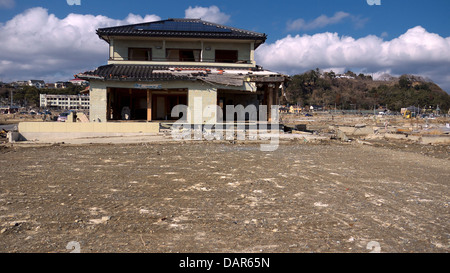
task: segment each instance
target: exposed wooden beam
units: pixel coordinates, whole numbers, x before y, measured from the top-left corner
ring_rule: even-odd
[[[147,91],[147,122],[152,121],[152,93],[148,88]]]
[[[108,120],[112,119],[111,114],[111,96],[112,96],[111,92],[111,88],[109,87],[107,87],[107,120]]]
[[[268,85],[266,88],[266,89],[268,93],[267,113],[268,117],[268,122],[271,122],[272,115],[271,114],[271,107],[274,103],[274,98],[273,94],[274,89],[272,85]]]

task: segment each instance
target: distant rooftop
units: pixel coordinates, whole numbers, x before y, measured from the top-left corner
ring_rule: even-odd
[[[115,27],[101,28],[97,30],[97,34],[106,41],[109,42],[109,36],[130,36],[153,37],[195,38],[228,39],[255,40],[255,48],[264,43],[267,37],[266,34],[236,28],[217,24],[201,20],[202,19],[168,19],[166,20],[158,21],[129,25],[119,26]]]

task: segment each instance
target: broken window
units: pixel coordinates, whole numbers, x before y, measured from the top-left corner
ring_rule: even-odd
[[[197,49],[167,49],[166,52],[166,57],[168,61],[174,61],[193,62],[199,62],[200,60],[200,54],[201,50]]]
[[[215,50],[215,62],[228,63],[237,63],[238,61],[238,51],[236,50]]]
[[[128,58],[129,60],[146,61],[151,61],[152,57],[151,50],[150,48],[129,48],[128,53]]]

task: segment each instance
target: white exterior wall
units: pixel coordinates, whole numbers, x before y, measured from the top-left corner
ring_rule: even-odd
[[[230,41],[218,40],[202,40],[196,39],[190,41],[184,38],[182,40],[170,39],[161,40],[159,39],[139,39],[134,37],[133,39],[119,38],[111,38],[110,47],[110,56],[112,59],[107,63],[112,64],[114,63],[119,64],[150,64],[177,65],[195,65],[195,62],[168,62],[165,60],[166,56],[166,49],[198,49],[202,51],[201,55],[203,60],[202,65],[218,65],[214,62],[215,58],[215,50],[238,50],[238,60],[248,61],[250,63],[244,64],[237,64],[227,63],[226,66],[249,67],[254,67],[256,64],[254,58],[254,41],[228,40]],[[153,61],[128,61],[128,48],[151,48]]]

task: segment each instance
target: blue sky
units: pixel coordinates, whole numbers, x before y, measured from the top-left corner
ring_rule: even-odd
[[[143,16],[147,14],[156,14],[163,19],[172,18],[184,18],[186,8],[195,6],[208,7],[215,4],[223,13],[230,15],[228,25],[261,32],[268,34],[268,42],[272,42],[289,34],[312,34],[322,31],[337,32],[342,35],[347,35],[357,38],[371,34],[376,35],[387,34],[387,39],[399,36],[408,29],[419,25],[430,31],[446,37],[450,36],[450,0],[381,0],[381,5],[368,5],[367,0],[319,0],[309,1],[295,0],[265,1],[251,0],[241,1],[233,0],[221,1],[205,0],[201,1],[187,0],[154,1],[150,0],[109,1],[91,0],[80,0],[81,5],[68,5],[67,0],[16,0],[13,7],[0,9],[0,22],[4,22],[27,9],[39,6],[47,9],[61,19],[71,13],[102,15],[117,19],[123,19],[130,13]],[[324,26],[308,30],[287,30],[287,22],[302,18],[306,21],[311,21],[322,15],[332,17],[335,13],[340,11],[348,13],[359,18],[363,25],[359,26],[350,18],[339,23]]]
[[[95,36],[93,27],[132,23],[143,21],[172,18],[197,17],[235,27],[266,33],[268,37],[266,44],[256,51],[257,61],[266,68],[289,74],[294,74],[318,67],[325,70],[344,71],[349,68],[354,71],[379,75],[389,73],[393,75],[416,74],[425,76],[440,84],[446,91],[450,91],[450,61],[450,0],[380,0],[381,5],[369,5],[367,0],[249,1],[180,0],[160,1],[138,0],[116,1],[80,0],[81,5],[69,5],[66,0],[0,0],[0,35],[9,37],[0,44],[0,66],[0,80],[17,80],[28,77],[38,77],[50,80],[75,74],[105,63],[105,45]],[[36,51],[28,56],[29,64],[18,48],[26,48],[27,43]],[[35,40],[25,36],[25,32],[13,28],[28,28]],[[72,25],[70,37],[65,37],[67,31],[58,31]],[[57,56],[50,62],[52,51]],[[25,45],[15,46],[21,39]],[[42,68],[38,72],[30,66]],[[73,36],[81,35],[77,41]],[[47,67],[53,65],[53,70]],[[78,44],[79,39],[84,43]]]

